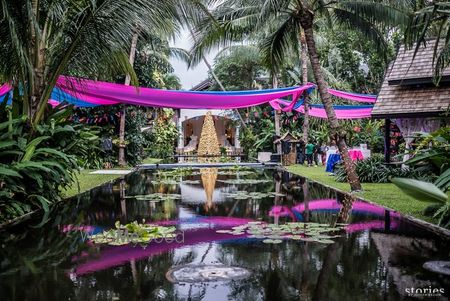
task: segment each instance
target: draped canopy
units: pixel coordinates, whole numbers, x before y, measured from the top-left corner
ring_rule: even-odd
[[[157,107],[166,107],[180,109],[231,109],[244,108],[269,103],[274,109],[288,112],[294,110],[304,114],[304,107],[302,97],[305,93],[309,93],[316,87],[311,82],[305,85],[285,88],[261,90],[219,92],[215,91],[188,91],[166,90],[147,88],[139,88],[113,83],[81,79],[61,75],[53,91],[49,102],[53,105],[65,102],[81,107],[89,107],[103,105],[115,105],[120,103],[133,105]],[[373,105],[352,106],[335,106],[336,116],[341,119],[369,118]],[[329,93],[335,96],[357,102],[373,103],[377,100],[375,95],[364,95],[329,89]],[[322,105],[311,105],[310,115],[315,117],[326,118],[326,114]],[[11,91],[11,87],[8,83],[0,87],[0,94],[2,98]],[[289,98],[287,100],[281,98]]]

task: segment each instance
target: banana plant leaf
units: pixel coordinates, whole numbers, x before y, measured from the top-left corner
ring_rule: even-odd
[[[445,191],[449,186],[450,188],[450,168],[449,168],[445,171],[436,179],[435,184],[436,186]]]
[[[405,193],[414,198],[421,201],[430,202],[444,202],[448,201],[448,196],[435,185],[431,183],[417,180],[413,179],[403,178],[394,178],[390,180]]]

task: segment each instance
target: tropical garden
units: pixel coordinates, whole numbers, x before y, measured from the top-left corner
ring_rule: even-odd
[[[175,145],[177,131],[172,120],[173,110],[120,106],[87,108],[64,106],[50,107],[47,103],[60,74],[163,89],[180,89],[180,84],[169,61],[169,56],[182,59],[191,66],[206,62],[212,83],[211,90],[244,90],[283,87],[314,81],[319,88],[305,100],[311,104],[323,102],[328,120],[314,119],[305,114],[280,114],[265,105],[233,112],[240,117],[236,122],[243,123],[242,140],[243,149],[250,160],[261,150],[273,151],[273,134],[291,133],[306,140],[310,139],[326,143],[332,140],[336,142],[343,156],[343,164],[337,173],[337,181],[349,181],[352,190],[361,190],[360,182],[388,182],[393,174],[432,181],[442,174],[437,183],[444,192],[448,187],[448,157],[438,147],[446,148],[447,129],[427,137],[418,149],[409,170],[393,170],[384,166],[379,156],[355,166],[347,157],[345,147],[366,143],[375,154],[383,151],[382,122],[373,120],[337,121],[330,103],[340,102],[326,93],[327,86],[361,93],[376,94],[381,85],[386,67],[401,43],[412,46],[430,36],[446,36],[448,31],[446,3],[402,2],[343,1],[338,3],[323,1],[268,1],[261,7],[259,1],[226,1],[219,3],[204,1],[166,1],[162,4],[155,1],[15,1],[2,3],[2,37],[3,45],[1,71],[2,82],[12,83],[13,91],[4,97],[0,110],[2,139],[1,145],[1,217],[4,221],[62,200],[62,191],[75,182],[79,169],[95,169],[107,166],[135,166],[148,157],[168,159],[174,152],[165,145]],[[194,42],[192,50],[169,47],[169,41],[183,28],[188,29]],[[449,57],[446,48],[436,53],[435,80],[439,82],[439,72],[448,65]],[[204,54],[216,47],[222,48],[212,63],[208,62]],[[435,160],[435,151],[440,161],[433,167],[424,160]],[[141,131],[144,126],[153,124],[153,130]],[[416,166],[426,165],[426,173]],[[105,140],[112,144],[105,150]]]
[[[2,16],[0,20],[0,216],[0,296],[8,300],[216,300],[223,298],[230,300],[342,300],[347,299],[394,300],[423,296],[408,292],[399,283],[417,287],[448,287],[448,277],[436,273],[435,265],[448,270],[448,230],[450,226],[450,131],[448,111],[434,118],[439,121],[439,129],[402,134],[400,128],[378,118],[339,119],[336,108],[347,103],[330,91],[345,91],[376,98],[401,47],[416,54],[425,46],[432,50],[432,82],[415,90],[448,86],[450,57],[450,4],[444,1],[210,0],[5,0],[0,1]],[[179,126],[181,108],[191,108],[187,97],[179,107],[106,100],[107,105],[93,102],[87,83],[118,84],[117,97],[127,97],[121,90],[134,89],[136,96],[149,90],[188,94],[174,67],[174,60],[183,61],[189,69],[206,66],[205,81],[210,85],[200,95],[270,94],[315,84],[290,100],[289,105],[302,104],[304,111],[276,109],[267,100],[260,105],[227,107],[227,127],[239,130],[241,162],[221,147],[218,154],[196,164],[180,160],[179,145],[184,138]],[[293,163],[283,167],[283,153],[310,151],[324,156],[331,146],[340,157],[329,174],[321,157],[307,165],[296,156]],[[372,153],[368,158],[353,160],[351,149],[364,145]],[[174,47],[182,35],[187,35],[193,47],[186,49]],[[261,153],[270,153],[274,162],[256,163]],[[203,126],[217,131],[213,119],[206,115]],[[283,136],[307,145],[286,147]],[[322,119],[312,115],[313,108],[323,108]],[[60,94],[72,101],[54,102]],[[202,145],[217,144],[217,135]]]

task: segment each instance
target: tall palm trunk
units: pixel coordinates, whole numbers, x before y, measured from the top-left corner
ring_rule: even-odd
[[[279,114],[278,110],[274,110],[274,115],[275,131],[275,135],[280,137],[281,135],[281,131],[280,112]],[[278,88],[278,80],[276,74],[272,74],[273,86],[274,89]],[[278,143],[277,146],[277,154],[281,154],[281,143]]]
[[[127,106],[123,105],[120,116],[119,140],[119,166],[126,166],[125,149],[125,136],[126,114],[126,107]],[[138,34],[137,29],[132,38],[130,50],[129,61],[132,67],[134,64],[135,58],[138,38]],[[129,74],[127,74],[125,80],[125,86],[130,86],[131,78]]]
[[[303,31],[301,31],[300,40],[301,47],[302,79],[302,84],[305,85],[308,81],[308,76],[307,61],[308,53],[305,36]],[[304,99],[304,110],[305,108],[303,127],[303,139],[305,143],[308,141],[309,123],[309,97],[307,92],[305,90]]]
[[[336,141],[342,159],[344,163],[344,167],[347,174],[348,181],[352,191],[361,190],[361,185],[353,163],[349,155],[345,139],[346,137],[346,133],[340,126],[333,107],[331,95],[328,92],[328,86],[325,80],[322,72],[320,63],[314,39],[313,26],[314,14],[304,6],[300,12],[299,17],[300,23],[304,31],[308,52],[314,75],[321,99],[325,109],[330,127],[331,130],[330,135],[332,139]]]
[[[32,13],[29,17],[30,37],[31,46],[29,50],[31,61],[33,65],[33,75],[29,77],[29,82],[31,90],[30,93],[30,97],[27,109],[30,120],[33,121],[34,117],[38,110],[38,106],[44,90],[44,74],[45,62],[44,57],[45,51],[44,38],[38,30],[36,23],[39,19],[39,0],[32,0]]]

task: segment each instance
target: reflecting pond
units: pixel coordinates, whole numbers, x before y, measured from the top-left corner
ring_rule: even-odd
[[[448,300],[450,283],[449,277],[427,271],[421,266],[429,260],[449,260],[449,241],[396,213],[341,194],[298,176],[277,169],[204,168],[177,170],[142,170],[73,198],[67,204],[55,206],[47,216],[41,216],[1,233],[0,274],[0,300],[245,300],[412,300],[417,299]],[[442,289],[440,296],[424,296],[417,288]],[[142,238],[139,242],[127,239],[131,232]],[[123,237],[115,236],[119,231]]]

